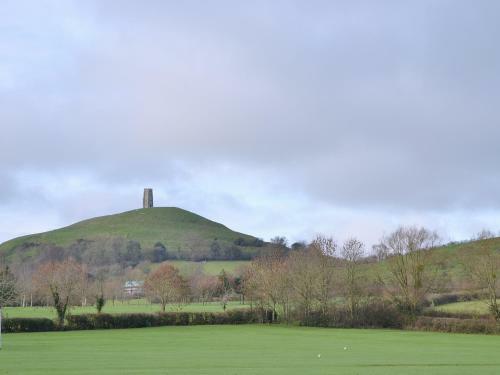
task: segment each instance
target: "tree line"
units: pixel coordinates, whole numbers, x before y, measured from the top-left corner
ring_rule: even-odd
[[[443,266],[432,250],[440,244],[439,236],[429,229],[414,227],[401,227],[381,239],[374,249],[377,260],[367,259],[365,246],[359,239],[351,238],[340,244],[330,237],[318,236],[309,244],[297,243],[289,247],[283,237],[273,238],[271,247],[233,275],[223,270],[218,276],[206,275],[199,266],[192,272],[186,273],[166,261],[134,278],[130,273],[128,279],[143,281],[143,293],[151,302],[159,303],[163,312],[169,304],[180,309],[187,303],[218,301],[224,310],[230,300],[238,300],[260,308],[272,311],[274,321],[291,322],[307,322],[316,319],[326,319],[337,311],[345,311],[347,318],[354,321],[362,315],[367,306],[383,303],[410,317],[419,315],[429,304],[428,295],[443,290],[444,277]],[[0,273],[0,305],[51,304],[56,311],[61,325],[70,306],[93,304],[99,313],[106,303],[114,303],[115,299],[123,297],[123,278],[112,277],[108,268],[92,268],[78,259],[69,257],[62,260],[50,260],[30,269],[19,268],[15,272],[4,266]],[[463,268],[473,284],[486,297],[491,315],[500,321],[500,309],[497,299],[499,288],[500,252],[485,246],[463,261]]]
[[[93,267],[108,266],[115,264],[123,268],[134,267],[143,262],[160,263],[169,260],[205,261],[209,260],[250,260],[257,254],[259,249],[265,247],[266,243],[260,239],[245,239],[241,237],[231,242],[214,239],[210,241],[203,241],[192,238],[193,246],[184,248],[170,248],[158,240],[154,245],[144,246],[138,241],[126,239],[122,237],[112,237],[95,240],[80,239],[66,246],[25,242],[8,251],[12,263],[43,263],[49,261],[61,261],[67,258],[72,258]]]

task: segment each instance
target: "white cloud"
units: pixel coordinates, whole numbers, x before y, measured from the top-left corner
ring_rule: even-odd
[[[0,201],[3,217],[26,218],[26,229],[53,227],[90,216],[134,208],[143,186],[153,186],[159,198],[215,219],[237,229],[264,237],[282,233],[293,239],[308,238],[316,232],[330,232],[339,237],[356,234],[370,241],[399,223],[416,222],[441,229],[452,237],[464,237],[486,225],[498,225],[500,178],[496,167],[500,158],[499,138],[500,52],[496,45],[500,32],[497,2],[442,2],[422,1],[410,3],[384,2],[256,2],[241,4],[223,1],[206,3],[112,2],[7,1],[0,16],[0,180],[4,194]],[[0,240],[22,232],[7,223],[3,228]],[[19,198],[27,208],[19,209]]]

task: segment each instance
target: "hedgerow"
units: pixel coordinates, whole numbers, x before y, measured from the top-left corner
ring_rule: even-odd
[[[46,318],[3,318],[2,321],[2,331],[7,333],[12,332],[36,332],[53,331],[58,329],[58,327],[53,320]]]
[[[235,324],[266,323],[270,323],[270,315],[268,311],[264,310],[256,310],[242,309],[217,313],[199,312],[200,313],[177,312],[171,312],[150,314],[144,313],[116,314],[83,314],[67,316],[65,327],[58,326],[54,321],[44,318],[7,318],[2,320],[2,330],[9,333],[20,332],[34,332],[64,330],[83,330],[106,329],[137,328],[167,326],[205,325],[222,324]]]

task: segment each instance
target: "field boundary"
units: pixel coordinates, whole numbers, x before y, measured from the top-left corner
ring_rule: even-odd
[[[58,325],[56,321],[48,318],[7,318],[2,320],[2,332],[8,333],[83,330],[139,328],[167,326],[210,325],[239,324],[272,323],[272,312],[267,310],[251,309],[236,309],[223,312],[182,312],[138,313],[106,314],[107,313],[93,314],[81,314],[68,316],[64,326]]]

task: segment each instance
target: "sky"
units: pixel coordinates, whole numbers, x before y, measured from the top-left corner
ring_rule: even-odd
[[[142,207],[142,188],[154,188],[155,206],[175,206],[187,209],[240,231],[266,239],[279,235],[288,237],[289,241],[310,240],[319,232],[342,241],[355,235],[370,246],[399,225],[420,225],[438,231],[445,241],[467,239],[485,227],[496,233],[500,230],[500,27],[500,2],[451,0],[377,1],[92,1],[0,0],[0,242],[21,235],[58,228],[88,218]]]

